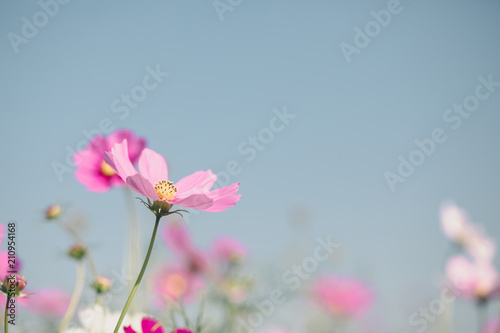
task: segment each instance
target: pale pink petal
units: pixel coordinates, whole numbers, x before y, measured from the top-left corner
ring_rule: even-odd
[[[200,211],[201,210],[209,212],[220,212],[228,209],[236,204],[241,196],[242,195],[238,194],[236,195],[232,195],[221,199],[217,199],[213,204],[213,205],[207,208],[200,208]]]
[[[446,236],[452,240],[459,242],[465,235],[466,230],[469,224],[469,219],[466,212],[462,209],[454,204],[449,202],[445,202],[441,207],[440,213],[441,221],[441,226]]]
[[[212,252],[215,259],[220,262],[225,263],[233,261],[239,261],[245,258],[247,254],[247,251],[243,244],[232,238],[227,236],[220,236],[214,243],[212,248]]]
[[[32,312],[44,317],[53,318],[62,318],[69,304],[71,296],[69,294],[58,289],[43,289],[45,290],[35,291],[36,295],[31,295],[25,298],[18,298],[17,302]]]
[[[208,194],[209,197],[215,200],[228,196],[236,194],[236,193],[239,189],[239,184],[241,183],[235,183],[225,187],[210,191]]]
[[[447,279],[451,282],[456,291],[461,293],[461,296],[468,297],[474,297],[475,291],[475,287],[476,277],[474,271],[474,267],[472,263],[465,257],[460,255],[461,256],[456,256],[449,259],[446,265],[446,275]]]
[[[183,253],[189,248],[193,246],[190,237],[189,233],[185,226],[183,221],[179,218],[169,222],[165,225],[163,233],[163,238],[168,247],[178,254]]]
[[[213,200],[206,195],[204,194],[194,194],[184,198],[176,198],[172,201],[169,201],[170,203],[189,208],[197,209],[202,210],[207,208],[213,205]]]
[[[150,149],[145,148],[139,158],[138,164],[140,173],[142,175],[153,185],[157,183],[162,180],[168,180],[168,172],[167,165],[164,158],[159,154]]]
[[[160,200],[155,190],[153,185],[145,178],[141,175],[140,174],[136,174],[132,176],[131,176],[126,179],[127,184],[132,190],[149,198],[155,200]]]
[[[174,263],[158,268],[157,271],[152,275],[155,297],[163,303],[165,301],[181,299],[186,302],[195,300],[198,293],[205,284],[204,280],[197,274],[193,274],[187,269],[181,265]]]
[[[163,327],[160,325],[158,321],[152,318],[144,318],[142,321],[141,325],[143,333],[164,333]]]
[[[364,313],[371,305],[373,303],[374,295],[372,290],[361,282],[356,280],[337,277],[335,276],[325,276],[317,279],[313,284],[313,298],[328,311],[333,314],[345,316],[358,316]]]
[[[103,156],[106,163],[126,182],[128,177],[138,174],[137,170],[134,167],[129,157],[128,153],[127,140],[124,140],[122,143],[116,144],[112,147],[111,152],[105,152]]]
[[[198,171],[179,180],[175,185],[178,190],[175,196],[179,198],[184,198],[194,194],[207,193],[214,184],[218,176],[214,175],[210,169],[206,171]]]

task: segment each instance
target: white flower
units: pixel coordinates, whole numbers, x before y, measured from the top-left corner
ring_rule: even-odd
[[[76,328],[71,328],[65,331],[65,333],[106,333],[113,332],[120,315],[120,312],[111,312],[108,308],[98,305],[82,309],[78,314],[79,321],[82,327]],[[145,314],[137,314],[131,315],[127,314],[123,320],[122,327],[131,325],[134,330],[140,331],[142,318],[146,316]]]

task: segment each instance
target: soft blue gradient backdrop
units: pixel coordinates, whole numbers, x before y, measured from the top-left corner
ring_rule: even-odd
[[[345,248],[343,264],[330,269],[363,278],[377,288],[377,301],[371,317],[380,323],[381,331],[416,330],[408,325],[408,316],[438,294],[437,283],[448,247],[438,223],[438,207],[445,199],[455,200],[497,240],[500,235],[500,149],[500,87],[455,131],[442,119],[445,110],[474,92],[480,74],[500,82],[500,4],[496,1],[401,1],[403,9],[348,65],[338,45],[342,42],[353,44],[354,30],[373,19],[369,11],[386,9],[388,1],[244,1],[220,20],[211,1],[70,1],[15,54],[7,36],[10,31],[21,35],[22,17],[31,18],[40,8],[35,1],[0,1],[1,127],[2,178],[0,220],[18,222],[19,255],[23,258],[24,274],[33,288],[57,284],[70,291],[74,277],[73,263],[63,255],[71,243],[57,227],[43,221],[42,212],[51,203],[66,202],[88,217],[87,237],[103,274],[120,269],[127,218],[120,189],[103,194],[90,193],[67,172],[60,183],[50,163],[65,163],[67,145],[73,149],[85,138],[83,131],[97,129],[102,118],[110,118],[116,128],[129,128],[148,140],[148,146],[167,157],[172,181],[200,169],[223,170],[229,160],[239,161],[243,171],[230,182],[240,181],[242,197],[237,206],[222,213],[203,213],[192,217],[189,227],[197,243],[206,247],[217,234],[229,234],[249,245],[256,264],[274,263],[299,237],[313,245],[316,236],[330,234]],[[383,176],[385,171],[396,172],[399,154],[406,156],[416,148],[413,140],[427,138],[436,126],[444,129],[449,138],[392,193]],[[112,102],[142,82],[147,66],[158,66],[170,75],[122,120],[110,110]],[[296,117],[250,162],[236,150],[239,144],[269,125],[274,110],[285,108]],[[290,210],[299,205],[310,210],[310,228],[295,234],[289,222]],[[145,239],[149,236],[153,216],[137,202]],[[472,328],[473,310],[464,308],[462,333]]]

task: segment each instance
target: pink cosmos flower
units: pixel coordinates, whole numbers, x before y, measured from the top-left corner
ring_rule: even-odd
[[[487,322],[483,327],[480,332],[481,333],[496,333],[500,332],[500,318],[496,318]]]
[[[313,284],[312,290],[313,298],[331,314],[336,315],[351,317],[360,315],[366,311],[373,303],[374,295],[372,290],[360,281],[333,276],[325,276],[317,279]]]
[[[497,272],[491,263],[486,263],[472,262],[464,256],[459,255],[451,258],[446,265],[446,274],[447,278],[452,284],[458,294],[465,298],[473,298],[481,300],[485,300],[499,296],[500,292],[500,280]]]
[[[128,130],[118,130],[108,136],[97,136],[93,138],[85,149],[76,153],[73,158],[76,167],[75,176],[79,182],[86,186],[89,191],[96,192],[105,192],[114,187],[125,186],[124,182],[107,163],[103,160],[103,153],[110,150],[114,144],[127,140],[127,157],[132,163],[136,162],[140,154],[146,145],[146,141],[142,138],[138,138],[134,133]]]
[[[163,328],[160,323],[156,320],[152,318],[147,318],[147,317],[142,319],[141,325],[142,333],[163,333],[165,332]],[[134,330],[133,330],[131,326],[127,326],[129,327],[124,327],[124,329],[125,333],[141,333]]]
[[[227,236],[220,236],[214,243],[212,249],[213,258],[222,264],[239,263],[244,260],[247,254],[246,248],[239,242]]]
[[[153,286],[155,295],[162,303],[172,301],[176,301],[181,300],[185,302],[192,301],[200,290],[204,285],[204,280],[198,275],[192,273],[184,267],[175,264],[162,267],[153,275]]]
[[[36,294],[25,298],[16,299],[18,303],[26,308],[30,311],[43,317],[54,319],[62,318],[63,317],[70,302],[71,296],[67,293],[61,290],[54,288],[49,288],[33,292]]]
[[[225,187],[210,191],[218,177],[209,170],[196,172],[180,180],[174,184],[168,180],[168,174],[167,165],[164,158],[152,150],[145,148],[138,159],[139,173],[136,170],[131,162],[129,157],[127,139],[121,143],[114,145],[110,152],[104,153],[104,159],[109,166],[123,179],[132,190],[156,202],[165,202],[172,205],[175,204],[181,206],[211,212],[218,212],[223,211],[234,205],[239,199],[240,195],[235,193],[239,190],[239,182]]]
[[[171,332],[172,333],[192,333],[194,332],[188,329],[182,328],[176,328],[178,329],[174,329],[176,330]]]
[[[444,203],[441,208],[441,224],[443,231],[448,238],[460,245],[477,261],[486,262],[490,262],[493,258],[496,251],[496,245],[484,232],[475,225],[471,223],[467,214],[464,210],[452,203]]]
[[[207,255],[193,244],[184,223],[182,219],[172,219],[165,225],[163,233],[163,238],[168,247],[176,254],[177,258],[191,274],[197,275],[207,272],[208,268],[208,260]]]
[[[469,218],[464,210],[454,204],[450,202],[446,202],[442,204],[440,211],[440,216],[441,226],[444,233],[449,239],[457,243],[461,243],[467,235],[467,231],[469,224]]]

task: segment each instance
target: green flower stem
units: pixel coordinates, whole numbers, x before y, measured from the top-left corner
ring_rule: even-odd
[[[8,333],[8,305],[10,301],[10,297],[11,296],[7,295],[7,299],[5,307],[4,320],[4,325],[5,329],[4,332],[7,333]]]
[[[73,317],[81,297],[85,282],[85,267],[84,262],[80,260],[77,264],[77,269],[75,286],[73,292],[69,305],[59,327],[58,332],[63,332]]]
[[[155,224],[151,238],[148,250],[142,267],[138,277],[133,287],[122,311],[120,317],[114,330],[114,333],[118,333],[119,330],[125,316],[132,301],[141,281],[145,271],[150,258],[155,239],[161,215],[157,215],[156,218]]]

